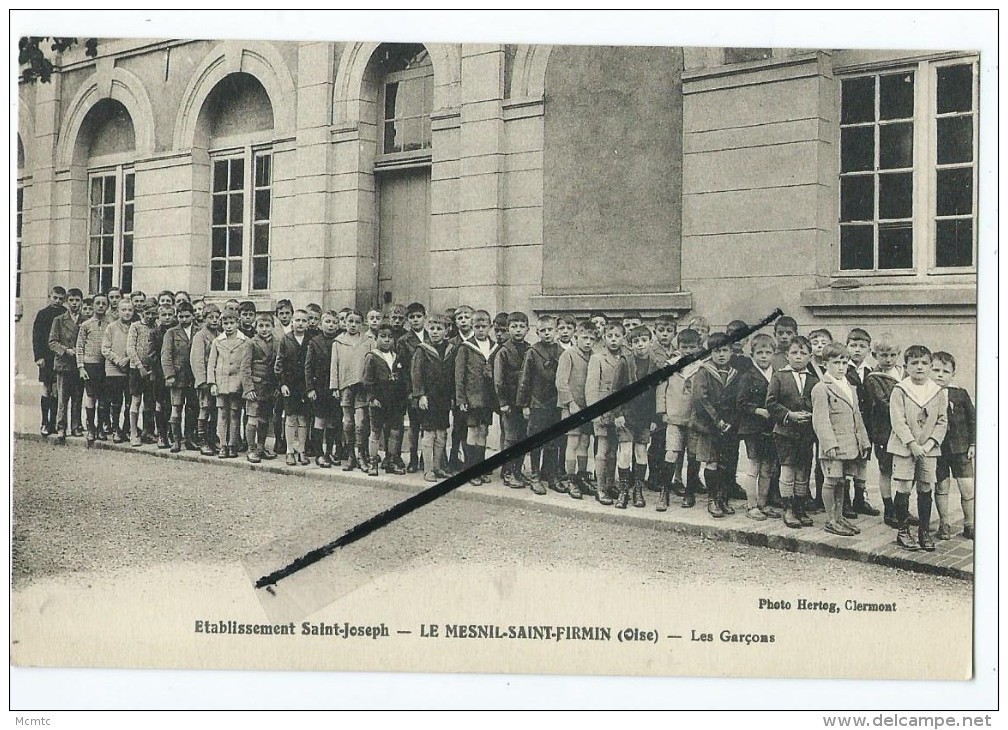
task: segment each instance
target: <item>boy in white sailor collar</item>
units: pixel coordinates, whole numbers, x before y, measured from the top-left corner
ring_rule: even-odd
[[[932,489],[936,482],[937,459],[947,432],[948,395],[946,390],[929,378],[932,364],[932,353],[923,345],[912,345],[905,350],[904,357],[906,377],[895,386],[890,397],[890,412],[892,430],[886,450],[893,455],[893,481],[896,491],[894,506],[896,520],[899,526],[897,544],[904,549],[935,551],[935,544],[929,530],[932,507]],[[914,540],[908,529],[908,509],[910,493],[915,485],[917,490],[918,520],[918,541]]]
[[[844,492],[847,477],[853,478],[856,491],[864,491],[867,460],[870,453],[870,442],[861,412],[856,389],[846,380],[846,373],[850,357],[846,346],[835,342],[826,346],[823,352],[824,373],[820,381],[812,389],[812,421],[819,445],[820,462],[824,477],[822,494],[827,517],[824,528],[827,532],[844,536],[859,534],[860,530],[843,516]]]

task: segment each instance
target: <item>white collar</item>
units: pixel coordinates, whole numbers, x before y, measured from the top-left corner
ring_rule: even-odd
[[[908,376],[897,384],[917,405],[923,407],[941,391],[940,387],[930,379],[925,380],[924,384],[918,385],[914,383]]]

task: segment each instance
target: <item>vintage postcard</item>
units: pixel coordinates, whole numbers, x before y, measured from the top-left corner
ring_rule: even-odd
[[[143,36],[81,30],[64,39],[36,22],[20,40],[16,112],[16,268],[13,274],[11,663],[14,667],[219,669],[803,679],[973,680],[975,631],[976,545],[993,546],[995,497],[975,486],[975,470],[996,460],[991,437],[978,437],[977,407],[994,402],[978,340],[978,266],[994,246],[996,107],[980,101],[998,82],[992,59],[976,44],[890,43],[765,42],[720,46],[669,30],[662,40],[514,42],[505,35],[448,41],[435,30],[354,40],[333,15],[328,33],[275,34],[265,20],[210,39],[149,22]],[[668,367],[631,398],[602,400]],[[458,488],[424,498],[457,474]]]

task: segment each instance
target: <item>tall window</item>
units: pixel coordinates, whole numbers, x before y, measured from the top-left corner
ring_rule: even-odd
[[[211,232],[210,290],[234,292],[269,289],[270,284],[270,240],[272,157],[270,150],[256,150],[249,147],[236,153],[214,157],[213,164]]]
[[[23,215],[24,187],[20,184],[17,189],[16,230],[16,298],[20,297],[21,289],[22,259],[22,237]]]
[[[385,72],[382,88],[382,107],[383,111],[382,130],[382,153],[389,154],[431,149],[431,114],[433,95],[433,68],[428,53],[422,45],[411,44],[389,45],[383,64]]]
[[[109,171],[91,173],[89,181],[89,223],[88,258],[89,290],[91,294],[107,291],[111,286],[118,286],[127,292],[132,290],[134,243],[134,219],[135,173],[130,169],[120,168]]]
[[[977,73],[975,61],[923,62],[911,67],[842,79],[841,85],[839,267],[840,271],[909,274],[970,268],[975,265]]]

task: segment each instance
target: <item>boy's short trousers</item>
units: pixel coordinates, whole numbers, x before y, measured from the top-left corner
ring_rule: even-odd
[[[325,419],[342,418],[340,401],[331,394],[331,390],[321,390],[316,392],[316,400],[312,402],[312,413],[314,417]]]
[[[615,427],[611,419],[604,419],[601,418],[592,420],[592,428],[596,438],[615,438],[616,436]]]
[[[493,416],[493,410],[489,408],[469,408],[465,415],[466,417],[466,422],[469,427],[488,426],[492,424]]]
[[[860,481],[866,481],[867,463],[865,459],[838,459],[820,458],[819,463],[825,478],[837,479],[841,479],[848,476]]]
[[[737,451],[737,442],[729,436],[700,432],[690,429],[688,437],[688,449],[693,458],[699,462],[714,463],[724,465],[729,463],[732,458],[731,451],[733,447]]]
[[[355,409],[368,407],[365,390],[362,383],[356,383],[340,390],[340,405],[345,408],[350,407]]]
[[[211,395],[209,383],[205,385],[197,388],[198,405],[201,410],[208,409],[214,407],[216,402],[215,397]]]
[[[380,432],[386,429],[393,430],[401,430],[404,424],[405,410],[405,405],[392,404],[392,407],[378,406],[369,406],[370,420],[372,431]]]
[[[434,404],[426,410],[419,410],[421,427],[426,432],[432,431],[447,430],[450,425],[450,407],[446,404]]]
[[[240,393],[227,393],[225,394],[219,394],[212,398],[215,402],[218,409],[222,409],[227,408],[233,410],[240,410],[243,403]]]
[[[568,430],[567,435],[591,435],[593,426],[592,427],[592,422],[588,422]],[[568,404],[561,408],[561,420],[570,416],[571,414]]]
[[[891,476],[893,467],[893,454],[887,452],[886,447],[881,445],[875,444],[874,449],[876,459],[879,465],[880,474],[887,476]]]
[[[130,367],[129,372],[129,394],[134,397],[144,395],[148,392],[149,384],[149,378],[144,378],[139,369]]]
[[[39,372],[38,381],[48,388],[54,385],[56,381],[56,374],[54,368],[47,365],[44,365],[38,368]]]
[[[528,423],[528,434],[533,434],[538,433],[558,423],[560,419],[560,409],[555,407],[553,408],[531,408]]]
[[[937,457],[936,477],[939,482],[949,478],[950,475],[957,479],[966,478],[970,479],[974,478],[974,465],[973,461],[968,459],[966,453],[942,455]]]
[[[926,456],[917,461],[911,456],[893,455],[893,467],[892,478],[897,480],[914,481],[930,484],[936,484],[937,457]]]
[[[128,401],[128,395],[126,391],[128,387],[128,377],[124,375],[106,375],[103,385],[103,396],[107,399],[126,397]]]
[[[85,363],[84,368],[88,377],[84,384],[86,393],[91,398],[97,398],[101,396],[103,392],[103,386],[105,378],[104,367],[104,363]]]
[[[650,427],[634,424],[627,424],[622,428],[617,428],[617,437],[620,444],[624,443],[647,444],[650,442]]]
[[[173,407],[182,406],[184,403],[188,405],[196,405],[195,387],[178,387],[172,386],[170,389],[170,402]]]
[[[255,400],[245,400],[246,414],[250,421],[253,419],[264,420],[273,414],[274,405],[274,401],[273,397],[259,397]]]
[[[762,433],[745,435],[743,439],[745,446],[747,458],[751,461],[772,461],[775,457],[775,453],[773,440],[770,434]]]
[[[688,430],[687,426],[679,424],[667,424],[665,428],[665,450],[666,460],[673,460],[678,455],[685,451],[688,439]]]
[[[813,442],[787,438],[775,433],[773,437],[773,443],[780,466],[799,467],[805,467],[811,464],[813,452]]]
[[[283,397],[285,415],[300,416],[307,416],[310,412],[309,404],[304,399],[302,395]]]

